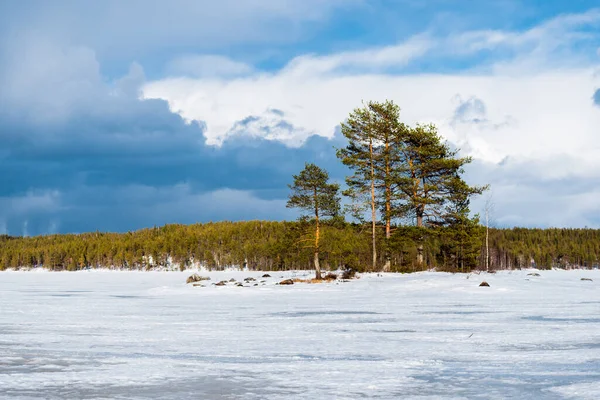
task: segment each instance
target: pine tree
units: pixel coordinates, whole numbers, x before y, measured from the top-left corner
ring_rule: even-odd
[[[449,183],[449,192],[447,201],[445,204],[443,216],[438,222],[442,225],[442,242],[441,251],[445,258],[452,260],[452,267],[456,270],[460,269],[461,273],[476,267],[481,251],[483,228],[479,223],[479,218],[477,214],[473,219],[469,214],[470,197],[473,189],[466,184],[459,176],[455,176]]]
[[[443,142],[434,125],[417,125],[416,127],[402,132],[404,144],[400,148],[404,169],[398,171],[396,178],[399,191],[403,200],[402,212],[406,215],[415,218],[417,228],[429,226],[437,226],[443,223],[445,215],[445,205],[453,200],[453,196],[464,195],[467,199],[473,195],[482,193],[487,187],[468,186],[460,176],[464,171],[463,166],[471,162],[471,157],[457,157],[457,151],[451,149],[447,143]],[[422,240],[418,246],[417,261],[419,265],[423,265],[423,245]]]
[[[369,204],[371,213],[372,243],[372,267],[374,271],[377,267],[376,229],[377,219],[377,209],[379,209],[385,223],[386,250],[385,255],[386,260],[383,269],[388,272],[390,268],[389,241],[391,234],[391,224],[395,214],[395,210],[393,206],[394,197],[392,187],[394,183],[393,177],[399,160],[398,149],[401,144],[398,140],[402,138],[405,127],[399,120],[400,108],[390,100],[382,103],[376,102],[368,102],[361,108],[355,109],[341,126],[342,133],[348,141],[347,147],[339,149],[337,154],[344,164],[352,169],[353,174],[345,179],[349,189],[343,193],[352,199],[354,210],[354,216],[358,217],[364,209],[356,204]]]
[[[320,241],[320,220],[324,217],[334,217],[338,215],[340,211],[340,198],[338,197],[339,185],[337,184],[327,183],[329,178],[328,173],[312,163],[306,163],[304,169],[297,175],[293,175],[294,181],[293,185],[289,185],[292,192],[287,203],[287,207],[292,208],[299,208],[315,218],[315,225],[314,254],[314,265],[316,272],[316,279],[321,279],[321,272],[319,259]]]

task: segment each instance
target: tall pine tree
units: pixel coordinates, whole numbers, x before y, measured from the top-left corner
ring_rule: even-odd
[[[343,193],[350,197],[355,207],[355,216],[359,216],[361,208],[355,206],[357,202],[370,205],[372,237],[372,270],[377,269],[376,229],[378,208],[385,224],[385,232],[386,244],[384,271],[390,270],[389,241],[391,234],[391,223],[395,215],[393,187],[395,171],[398,167],[398,149],[402,135],[406,128],[399,120],[400,108],[390,100],[383,102],[368,102],[361,108],[355,109],[341,125],[341,129],[348,142],[347,146],[338,150],[337,154],[344,164],[352,170],[353,174],[345,179],[349,189]]]

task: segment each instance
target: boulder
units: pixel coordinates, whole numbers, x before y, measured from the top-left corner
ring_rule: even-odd
[[[224,286],[228,283],[225,281],[221,281],[217,283],[216,282],[215,286]]]
[[[352,279],[355,277],[356,273],[357,272],[353,269],[351,268],[343,271],[341,278],[341,279],[346,280]]]
[[[286,279],[279,282],[279,285],[293,285],[294,283],[295,282],[291,279]]]
[[[237,281],[233,278],[232,278],[228,281],[231,282],[235,282]]]
[[[235,284],[237,285],[235,286],[239,287],[243,287],[244,285],[241,283],[239,282]]]
[[[484,281],[478,286],[483,287],[490,287],[490,285],[485,281]]]
[[[264,274],[263,276],[262,274],[262,278],[269,278],[272,276],[268,274]]]
[[[249,282],[256,281],[256,279],[251,277],[248,277],[244,279],[245,282]]]
[[[530,273],[526,275],[529,276],[539,277],[542,276],[538,273]]]
[[[204,285],[199,283],[194,283],[193,286],[196,287],[204,287]]]
[[[210,280],[210,277],[207,277],[201,276],[197,274],[193,274],[187,278],[186,283],[187,284],[206,280]]]
[[[581,281],[594,281],[590,278],[581,278]]]
[[[333,273],[329,272],[322,278],[325,280],[335,280],[337,279],[337,275]]]

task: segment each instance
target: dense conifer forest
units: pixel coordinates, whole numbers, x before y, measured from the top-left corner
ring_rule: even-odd
[[[125,233],[93,233],[20,237],[0,236],[0,269],[42,266],[52,270],[77,270],[89,268],[150,269],[161,267],[177,268],[202,267],[213,269],[236,267],[261,270],[313,269],[313,248],[304,244],[313,231],[310,221],[279,222],[267,221],[247,221],[243,222],[224,222],[188,225],[170,225]],[[600,230],[586,229],[536,229],[514,228],[510,229],[490,229],[490,269],[514,269],[534,266],[538,268],[594,268],[600,263]],[[485,249],[482,242],[483,228],[473,244],[473,256],[461,266],[454,249],[449,247],[444,232],[428,232],[424,245],[425,262],[421,267],[416,260],[417,244],[402,227],[394,227],[390,247],[391,271],[408,272],[431,268],[458,272],[484,268]],[[326,269],[351,268],[361,271],[371,271],[370,224],[352,224],[337,219],[323,224],[320,248],[321,266]],[[383,246],[385,231],[383,227],[377,231],[378,244]],[[378,257],[379,270],[384,267],[386,254]]]

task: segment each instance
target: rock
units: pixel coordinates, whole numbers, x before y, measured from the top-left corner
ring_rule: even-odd
[[[269,278],[272,276],[268,274],[264,274],[263,276],[262,274],[262,278]]]
[[[483,287],[490,287],[490,285],[485,281],[484,281],[478,286]]]
[[[215,286],[224,286],[228,283],[225,281],[221,281],[217,283],[216,282]]]
[[[228,281],[231,282],[235,282],[237,281],[233,278],[232,278]]]
[[[324,276],[323,279],[326,280],[335,280],[337,279],[337,275],[333,273],[330,272]]]
[[[526,275],[529,276],[539,277],[542,276],[538,273],[530,273]]]
[[[279,282],[279,285],[290,285],[294,284],[294,281],[291,279],[286,279]]]
[[[346,280],[352,279],[355,277],[356,273],[356,272],[354,269],[350,268],[351,269],[346,269],[342,274],[341,279]]]
[[[256,279],[251,277],[248,277],[244,279],[245,282],[249,282],[256,281]]]
[[[258,283],[256,283],[252,286],[258,286]]]
[[[245,286],[241,283],[239,282],[235,285],[238,287],[242,287]]]
[[[194,283],[193,286],[196,287],[204,287],[205,285],[198,283]]]
[[[594,281],[590,278],[581,278],[581,281]]]
[[[193,274],[187,278],[186,283],[187,284],[206,280],[210,280],[210,277],[207,277],[201,276],[197,274]]]

